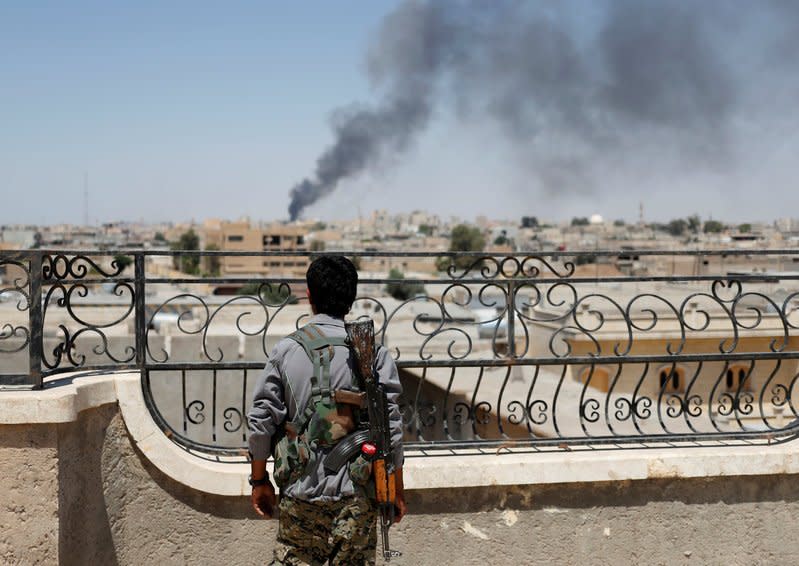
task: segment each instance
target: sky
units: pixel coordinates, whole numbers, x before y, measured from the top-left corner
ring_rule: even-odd
[[[555,220],[598,213],[608,218],[637,219],[640,203],[647,219],[661,220],[693,214],[730,221],[763,220],[799,215],[799,196],[794,183],[799,135],[799,73],[794,72],[793,9],[781,7],[759,9],[768,3],[673,2],[642,9],[622,0],[599,9],[596,2],[400,2],[378,1],[312,2],[102,1],[0,2],[0,224],[82,223],[84,215],[84,182],[88,178],[90,222],[200,220],[207,218],[287,219],[291,189],[305,178],[317,183],[320,156],[341,144],[347,124],[365,112],[381,124],[395,101],[424,101],[423,117],[398,133],[382,130],[367,156],[361,156],[301,213],[304,218],[346,219],[380,208],[398,212],[425,209],[442,216],[516,218],[527,214]],[[435,65],[412,67],[433,57]]]

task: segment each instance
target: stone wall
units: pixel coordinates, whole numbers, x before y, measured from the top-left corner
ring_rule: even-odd
[[[799,547],[788,542],[799,536],[799,478],[794,475],[776,475],[695,479],[658,479],[635,481],[482,487],[465,489],[414,490],[407,493],[411,514],[391,531],[393,546],[405,554],[391,563],[412,565],[433,564],[678,564],[799,564]],[[109,427],[103,452],[104,493],[118,564],[166,563],[173,564],[263,564],[270,555],[276,522],[254,519],[248,498],[212,496],[188,489],[160,473],[132,448],[120,417],[114,417]]]
[[[585,466],[574,453],[530,454],[526,464],[509,466],[519,481],[509,485],[506,477],[483,478],[483,485],[474,484],[475,470],[485,470],[499,462],[513,462],[516,456],[479,455],[453,464],[454,458],[411,459],[407,465],[411,514],[392,530],[392,545],[405,553],[395,564],[726,564],[799,564],[799,547],[792,542],[799,537],[799,478],[796,455],[784,446],[760,447],[764,454],[783,454],[770,465],[768,457],[744,458],[728,447],[720,463],[700,456],[701,450],[663,451],[612,451],[588,454],[597,461],[590,473],[611,477],[602,481],[584,481]],[[173,479],[147,452],[147,440],[136,441],[117,403],[109,402],[106,389],[97,402],[56,423],[0,424],[0,564],[134,565],[145,564],[268,564],[277,523],[256,518],[245,495],[214,495]],[[691,466],[707,471],[709,477],[684,477]],[[645,476],[637,476],[631,462],[644,461]],[[757,475],[752,469],[772,470]],[[672,462],[688,462],[682,468]],[[609,472],[597,471],[604,464]]]
[[[58,559],[59,523],[58,508],[58,435],[56,427],[41,425],[0,425],[0,564],[44,564],[55,563]]]

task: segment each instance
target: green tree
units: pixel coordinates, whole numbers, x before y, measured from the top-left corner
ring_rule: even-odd
[[[159,231],[157,232],[156,232],[154,237],[154,241],[157,242],[163,243],[167,241],[163,233]]]
[[[613,223],[615,227],[622,227],[626,225],[625,220],[621,219],[617,219]]]
[[[466,252],[483,251],[485,247],[485,239],[481,231],[478,227],[465,224],[459,224],[453,228],[451,234],[449,251],[454,253],[461,252]],[[465,269],[475,263],[476,259],[471,257],[454,257],[455,266],[461,269]],[[453,258],[447,257],[441,257],[437,262],[437,268],[441,271],[447,270],[452,263]]]
[[[688,227],[688,222],[684,219],[680,218],[671,220],[667,225],[667,231],[673,236],[682,236]]]
[[[752,229],[752,225],[749,223],[744,223],[739,225],[738,229],[740,233],[751,233]]]
[[[499,236],[496,237],[493,242],[494,245],[499,246],[506,245],[510,243],[510,240],[508,239],[506,230],[502,230]]]
[[[704,223],[704,233],[719,233],[723,231],[725,227],[721,222],[713,220],[709,220]]]
[[[431,225],[425,224],[421,224],[418,228],[418,233],[419,233],[425,236],[429,236],[433,234],[435,227]]]
[[[171,247],[172,251],[194,251],[199,250],[199,238],[192,228],[180,235],[179,241],[173,243]],[[200,257],[196,255],[175,255],[174,260],[175,268],[185,273],[195,275],[199,272]]]
[[[695,234],[698,234],[702,226],[701,219],[699,215],[695,214],[687,218],[688,225],[688,229]]]
[[[133,263],[133,259],[127,255],[119,254],[114,256],[113,260],[119,268],[120,272],[124,271],[125,269]]]
[[[272,305],[279,305],[284,303],[289,304],[294,304],[298,302],[297,297],[290,293],[288,286],[276,283],[268,284],[250,283],[244,285],[238,289],[237,294],[240,295],[259,296],[265,303]]]
[[[585,217],[573,217],[571,221],[571,226],[585,226],[589,225],[589,219]]]
[[[450,251],[455,252],[483,251],[485,244],[485,239],[481,231],[478,227],[461,224],[454,227],[451,234]]]
[[[421,284],[409,281],[401,281],[399,282],[389,282],[386,286],[385,290],[389,295],[398,300],[403,301],[424,293],[424,288]],[[404,280],[404,274],[396,268],[392,268],[389,273],[389,279],[393,279]]]
[[[521,220],[521,228],[530,228],[535,229],[539,227],[539,222],[536,216],[523,216]]]

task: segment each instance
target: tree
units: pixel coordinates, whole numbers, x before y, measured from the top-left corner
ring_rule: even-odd
[[[454,253],[463,252],[483,251],[486,242],[481,230],[478,227],[465,224],[459,224],[452,229],[450,239],[450,244],[449,251]],[[467,257],[454,257],[454,263],[458,268],[463,269],[467,268],[476,262],[475,258]],[[453,258],[447,257],[442,257],[437,262],[437,268],[441,271],[447,270],[452,263]]]
[[[172,251],[192,251],[199,250],[199,238],[192,228],[180,235],[179,241],[173,243],[171,247]],[[200,260],[199,256],[195,255],[176,255],[174,258],[174,264],[176,268],[185,273],[194,275],[198,273]]]
[[[725,227],[721,222],[713,220],[709,220],[704,223],[704,233],[719,233],[723,231]]]
[[[114,256],[113,261],[118,266],[119,272],[124,271],[127,267],[133,263],[132,257],[125,255],[119,254]]]
[[[163,233],[159,231],[155,233],[154,240],[155,242],[164,243],[167,241]]]
[[[324,251],[325,247],[325,245],[324,241],[315,239],[310,241],[310,251],[314,252],[315,251]]]
[[[242,295],[258,296],[268,305],[295,304],[299,301],[296,296],[290,293],[288,286],[275,283],[269,284],[249,283],[238,289],[237,294]]]
[[[461,224],[454,227],[451,234],[451,239],[449,251],[454,252],[483,251],[485,244],[485,240],[481,231],[478,227]]]
[[[590,222],[588,218],[584,217],[573,217],[571,221],[571,226],[588,226]]]
[[[205,269],[211,276],[218,276],[220,273],[220,257],[217,255],[210,255],[204,257]],[[218,251],[219,247],[215,244],[208,244],[205,249],[207,251]]]
[[[424,293],[424,288],[421,284],[413,282],[406,282],[389,282],[386,286],[385,290],[389,295],[398,300],[403,301]],[[389,279],[395,279],[404,280],[404,274],[399,270],[395,268],[392,268],[389,273]]]
[[[509,245],[510,241],[507,236],[507,231],[503,229],[498,237],[494,239],[493,244],[496,246]]]
[[[683,235],[686,230],[688,226],[688,222],[681,218],[671,220],[667,225],[667,231],[673,236],[679,236]]]
[[[698,234],[700,230],[702,225],[700,216],[696,214],[687,217],[688,228],[692,233]]]
[[[622,227],[626,225],[625,220],[621,219],[617,219],[613,223],[615,227]]]
[[[752,230],[752,225],[749,223],[744,223],[739,225],[738,229],[740,233],[750,233]]]
[[[421,224],[418,228],[418,233],[419,233],[425,236],[429,236],[433,234],[435,227],[431,225],[425,224]]]
[[[539,227],[539,223],[536,216],[523,216],[521,220],[521,224],[522,228],[532,228],[534,229]]]

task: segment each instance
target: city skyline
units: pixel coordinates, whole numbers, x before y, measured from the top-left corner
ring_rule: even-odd
[[[85,1],[69,8],[53,3],[0,7],[0,65],[7,88],[0,90],[0,115],[5,135],[0,137],[0,192],[8,206],[0,208],[0,224],[80,223],[84,215],[84,176],[88,173],[90,223],[121,220],[176,221],[210,217],[288,219],[289,189],[313,172],[315,160],[335,139],[328,123],[340,108],[379,103],[380,97],[365,70],[376,37],[411,4],[399,2],[358,3],[344,8],[319,3],[308,7],[197,3],[188,6],[145,3],[125,7]],[[558,221],[598,213],[609,219],[636,220],[643,201],[647,220],[662,221],[693,214],[730,222],[767,221],[792,215],[799,205],[793,183],[798,118],[790,105],[798,86],[789,56],[792,27],[799,19],[791,8],[747,8],[741,16],[732,14],[733,3],[717,1],[710,10],[675,1],[666,8],[649,7],[691,40],[713,73],[705,82],[698,67],[663,68],[689,84],[688,95],[705,104],[711,133],[684,126],[684,133],[658,111],[682,109],[679,96],[660,99],[658,89],[651,92],[653,120],[624,123],[640,137],[619,139],[619,152],[592,154],[587,178],[569,177],[559,190],[541,180],[540,152],[504,131],[504,126],[475,110],[467,121],[458,105],[503,94],[483,90],[462,101],[448,94],[432,108],[429,126],[404,150],[340,182],[336,191],[305,210],[304,217],[331,220],[355,217],[358,210],[410,211],[421,208],[443,216],[511,218],[529,214]],[[560,7],[530,5],[523,21],[551,26],[534,37],[565,37],[579,60],[583,47],[619,21],[647,32],[650,16],[632,11],[616,14],[606,4],[569,2]],[[558,171],[581,170],[584,150],[566,124],[545,131],[540,147],[566,147],[556,158],[575,156]],[[729,150],[729,158],[692,154],[684,138],[697,130],[703,137],[699,146],[719,135],[719,150]],[[600,93],[593,79],[577,73],[573,87],[582,93]],[[652,57],[675,46],[652,35]],[[546,107],[539,91],[533,90],[535,105],[523,108],[526,113]],[[461,78],[442,70],[437,89]],[[725,23],[739,31],[735,35],[721,29]],[[513,5],[501,3],[498,18]],[[640,151],[633,141],[649,140]],[[445,1],[444,11],[460,9]]]

